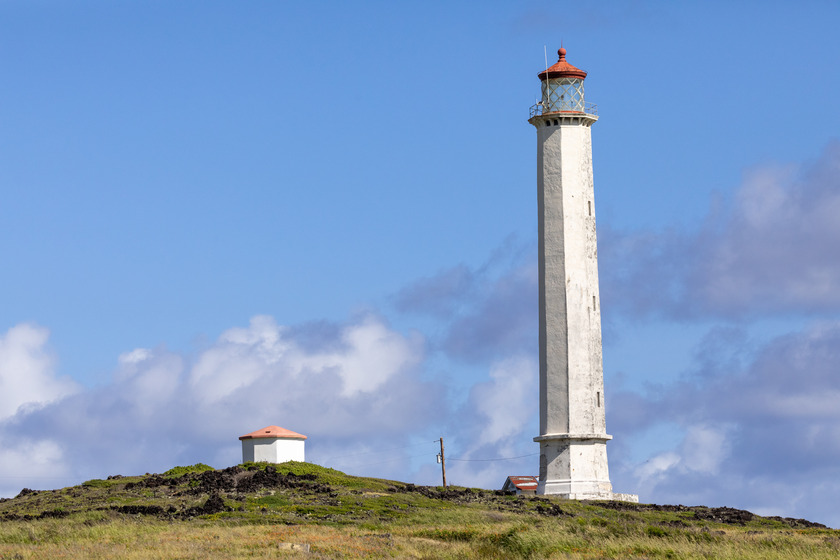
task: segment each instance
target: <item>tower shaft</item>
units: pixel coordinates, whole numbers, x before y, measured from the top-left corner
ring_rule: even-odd
[[[591,158],[591,125],[596,119],[590,116],[565,117],[548,119],[538,129],[538,189],[540,340],[541,400],[540,429],[542,434],[604,434],[603,381],[593,174]]]
[[[575,499],[611,499],[612,495],[605,443],[612,437],[606,434],[604,403],[600,308],[598,278],[593,173],[591,153],[591,125],[598,119],[594,115],[562,113],[534,117],[531,122],[537,127],[538,139],[539,308],[540,386],[540,436],[534,439],[540,443],[540,472],[538,494],[558,494]]]

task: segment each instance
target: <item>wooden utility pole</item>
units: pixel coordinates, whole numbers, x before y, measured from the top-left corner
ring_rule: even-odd
[[[444,446],[443,439],[441,436],[440,441],[440,454],[442,470],[442,478],[444,490],[447,486],[446,479],[445,467],[445,463]]]

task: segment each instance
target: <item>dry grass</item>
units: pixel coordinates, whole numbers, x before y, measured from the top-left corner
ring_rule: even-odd
[[[578,519],[546,520],[535,519],[497,520],[490,511],[483,513],[484,521],[475,522],[475,512],[469,512],[473,522],[454,527],[438,524],[387,524],[375,530],[349,525],[339,527],[319,524],[293,525],[258,525],[214,520],[168,521],[145,517],[110,516],[96,520],[77,518],[58,520],[14,521],[0,523],[0,559],[173,559],[306,558],[414,558],[467,559],[474,558],[651,559],[655,558],[694,559],[836,559],[840,557],[840,538],[837,531],[811,529],[783,531],[778,530],[758,531],[741,527],[720,529],[684,528],[663,535],[614,526],[610,523],[595,526],[579,523]],[[309,544],[310,553],[280,549],[279,543]]]
[[[658,510],[628,511],[572,501],[525,499],[461,489],[446,495],[386,481],[348,477],[336,471],[294,464],[285,468],[313,474],[312,488],[267,488],[248,495],[224,495],[224,500],[237,508],[207,515],[155,514],[126,514],[113,505],[161,506],[175,504],[186,509],[207,500],[207,496],[179,492],[195,488],[196,477],[186,477],[177,487],[149,487],[135,484],[144,477],[109,481],[89,481],[84,486],[28,495],[0,504],[0,560],[57,559],[207,559],[271,558],[588,559],[762,559],[840,559],[840,530],[798,527],[795,523],[758,518],[727,524],[702,519],[690,511]],[[281,543],[308,544],[309,552],[281,548]],[[62,511],[61,518],[40,515]]]

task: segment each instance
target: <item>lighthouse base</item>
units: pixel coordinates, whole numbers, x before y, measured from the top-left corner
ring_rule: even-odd
[[[606,442],[613,437],[606,434],[546,434],[533,439],[540,444],[540,472],[536,494],[541,495],[553,495],[567,499],[584,500],[612,500],[632,502],[638,502],[638,495],[613,492],[608,470],[606,450]]]

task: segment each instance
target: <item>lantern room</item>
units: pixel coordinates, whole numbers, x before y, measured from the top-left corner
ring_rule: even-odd
[[[538,75],[541,81],[542,95],[540,106],[542,114],[560,112],[586,112],[584,97],[584,79],[588,73],[566,62],[566,50],[561,47],[558,51],[559,58],[558,62]]]

